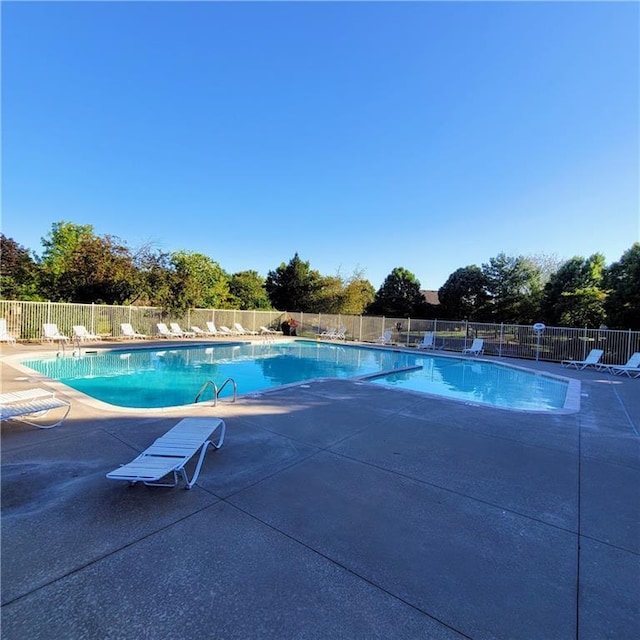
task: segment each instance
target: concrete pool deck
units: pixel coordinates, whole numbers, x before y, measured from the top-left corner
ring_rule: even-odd
[[[2,422],[2,571],[2,639],[101,638],[339,639],[429,639],[636,640],[640,630],[640,380],[591,371],[568,370],[555,363],[516,362],[520,365],[581,381],[581,407],[577,413],[529,413],[490,408],[348,380],[319,381],[218,403],[160,413],[109,411],[72,398],[72,410],[63,425],[46,431],[13,422]],[[148,487],[107,480],[105,474],[133,457],[184,416],[221,416],[228,426],[224,447],[208,454],[196,486],[190,491]],[[2,392],[44,385],[41,380],[29,380],[8,362],[2,362]],[[1,356],[37,354],[49,348],[38,345],[1,346]]]

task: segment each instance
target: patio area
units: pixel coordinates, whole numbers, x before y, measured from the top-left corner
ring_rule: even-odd
[[[217,403],[167,411],[109,410],[66,393],[73,405],[65,423],[48,431],[4,421],[1,428],[2,552],[2,639],[7,640],[66,638],[137,639],[192,638],[290,640],[374,639],[635,640],[640,634],[640,381],[590,370],[574,371],[549,362],[517,361],[519,365],[581,380],[581,405],[579,413],[533,413],[502,410],[347,380],[318,381]],[[227,427],[224,447],[208,455],[193,490],[156,488],[106,480],[105,473],[130,460],[184,416],[223,417]],[[3,361],[0,378],[3,392],[45,385]],[[41,353],[51,347],[32,344],[0,347],[1,356]]]

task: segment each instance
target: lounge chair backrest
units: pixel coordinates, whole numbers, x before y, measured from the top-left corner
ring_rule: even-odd
[[[629,359],[625,365],[625,367],[634,368],[640,367],[640,352],[635,352]]]
[[[74,335],[81,338],[83,337],[87,337],[89,334],[85,326],[81,325],[74,325],[73,327]]]
[[[57,337],[60,333],[55,323],[45,323],[43,326],[45,337],[49,338],[50,337]]]
[[[7,331],[7,322],[5,318],[0,318],[0,341],[7,342],[12,344],[16,344],[17,340],[12,334]]]
[[[424,335],[423,340],[421,344],[423,346],[432,346],[434,343],[434,336],[433,332],[426,332]]]
[[[214,334],[218,333],[215,323],[212,321],[206,321],[206,324],[208,329],[210,333]]]
[[[160,334],[168,334],[170,333],[166,323],[159,322],[158,324],[157,322],[157,327]]]
[[[585,359],[585,363],[593,364],[599,361],[603,354],[603,349],[592,349]]]

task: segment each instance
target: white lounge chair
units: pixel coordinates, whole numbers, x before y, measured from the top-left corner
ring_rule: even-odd
[[[282,331],[278,331],[264,326],[260,326],[260,333],[263,335],[282,335]]]
[[[425,332],[424,336],[422,341],[416,344],[416,348],[423,349],[435,349],[435,336],[433,332]]]
[[[197,480],[209,445],[218,450],[223,444],[226,426],[223,420],[216,418],[193,418],[182,419],[164,435],[159,438],[132,461],[107,474],[108,479],[128,481],[132,485],[139,481],[150,486],[162,486],[173,487],[177,485],[179,480],[178,473],[183,479],[187,489],[191,489]],[[188,478],[185,466],[200,451],[191,479]],[[215,444],[211,439],[213,434],[219,430],[219,437]]]
[[[199,337],[208,337],[212,335],[214,335],[207,331],[205,331],[198,326],[194,325],[191,325],[191,330],[194,334],[195,335]]]
[[[132,339],[145,339],[147,336],[144,334],[139,333],[134,330],[131,323],[121,323],[121,330],[123,338]]]
[[[69,402],[57,396],[54,392],[39,388],[0,394],[0,420],[7,420],[14,419],[38,428],[46,429],[60,425],[68,415],[71,407]],[[64,415],[57,420],[50,424],[44,424],[37,422],[32,422],[30,418],[34,419],[46,416],[50,410],[64,408]]]
[[[377,342],[380,344],[386,345],[391,344],[391,331],[389,330],[385,330],[382,335],[378,338]]]
[[[177,333],[169,329],[165,323],[159,322],[161,323],[157,323],[158,335],[165,338],[179,338],[183,337],[183,333]]]
[[[625,374],[629,377],[640,378],[640,352],[635,352],[628,360],[625,364],[611,365],[602,365],[602,368],[608,371],[614,375],[621,375]]]
[[[232,336],[234,336],[238,334],[234,331],[225,326],[220,326],[219,329],[219,333],[223,335]]]
[[[214,322],[212,321],[206,321],[206,324],[209,331],[209,334],[213,336],[219,336],[220,334]]]
[[[196,333],[192,331],[187,331],[183,330],[177,322],[170,322],[170,328],[173,333],[182,337],[195,337]]]
[[[0,318],[0,342],[7,342],[12,344],[16,344],[16,338],[11,334],[7,330],[7,323],[5,318]]]
[[[60,333],[58,329],[57,324],[53,323],[43,323],[44,340],[52,342],[55,341],[60,341],[64,342],[69,341],[69,337]]]
[[[257,331],[248,330],[244,329],[242,325],[238,322],[234,323],[235,331],[236,331],[238,335],[257,335]]]
[[[334,339],[341,340],[346,340],[346,332],[347,330],[345,325],[340,325],[335,334]]]
[[[462,350],[462,353],[465,354],[476,356],[483,354],[484,350],[484,340],[481,338],[474,338],[471,346]]]
[[[329,339],[333,339],[335,338],[337,334],[337,330],[335,328],[331,327],[320,333],[319,336],[320,338]]]
[[[590,366],[597,368],[603,353],[603,349],[592,349],[584,360],[565,360],[561,361],[562,366],[569,367],[573,367],[579,370],[582,370]]]
[[[89,332],[84,325],[74,325],[73,327],[74,337],[79,341],[98,341],[102,339],[101,336],[94,334]]]

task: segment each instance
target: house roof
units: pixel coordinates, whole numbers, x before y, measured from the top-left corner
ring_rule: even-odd
[[[440,303],[438,296],[438,290],[421,290],[421,293],[425,299],[428,304],[439,305]]]

